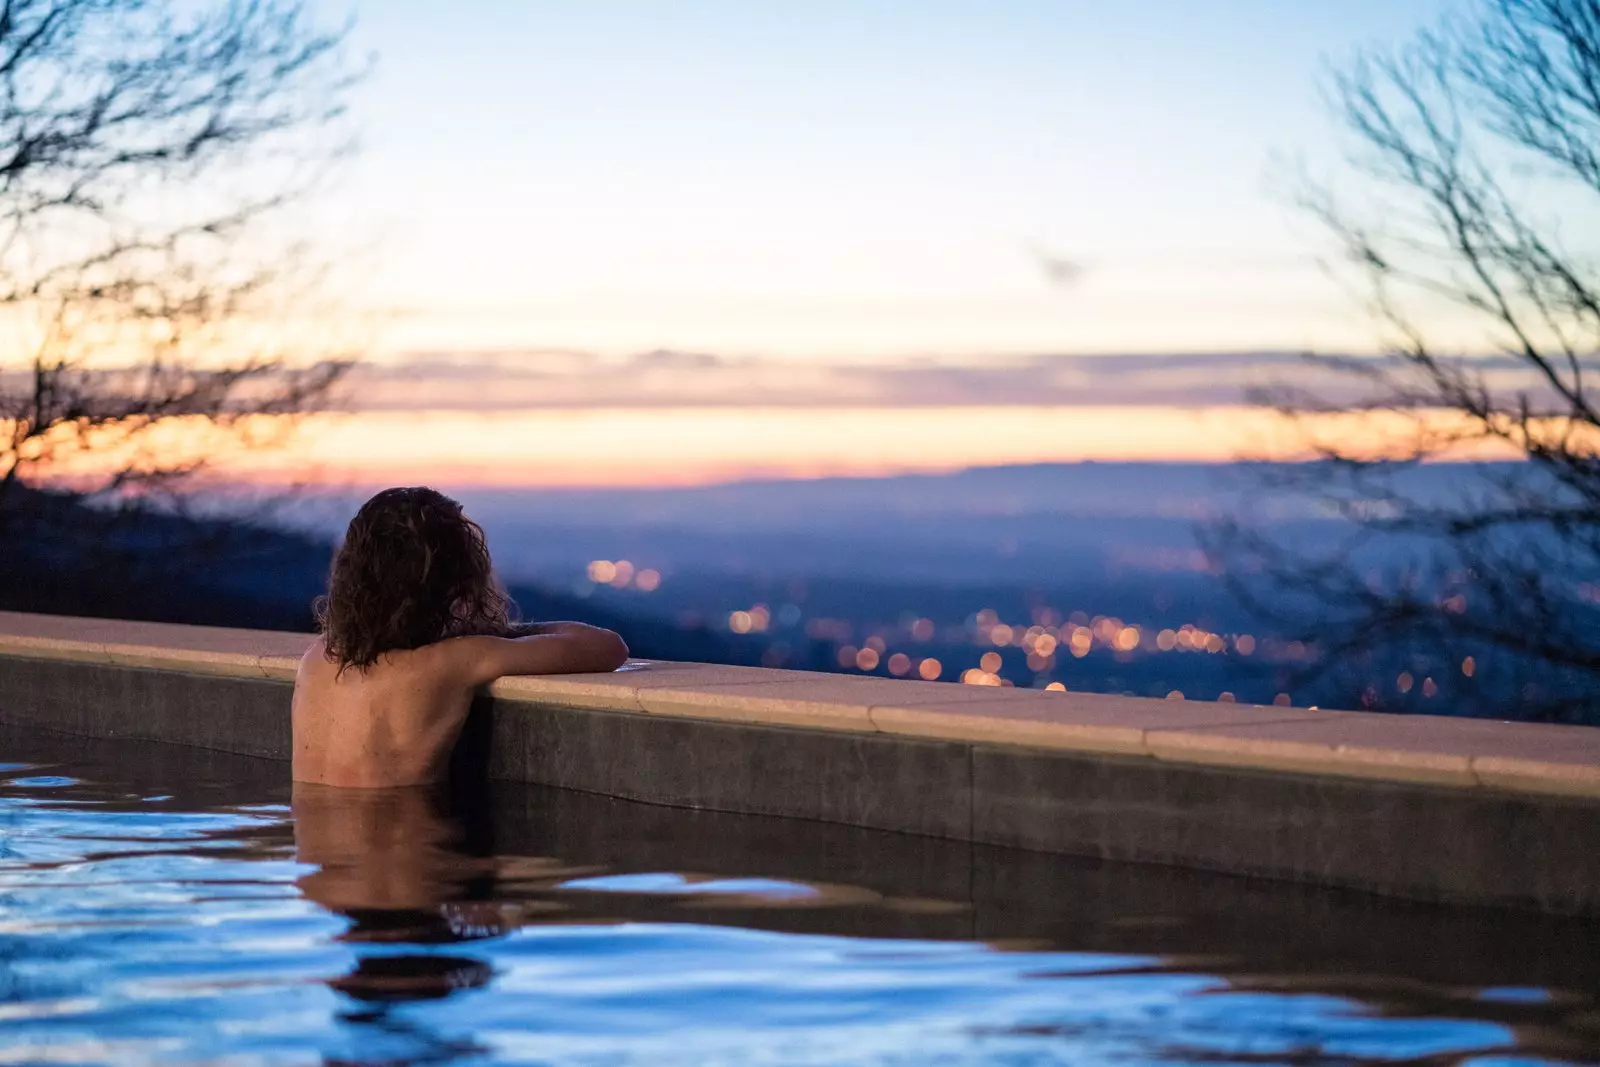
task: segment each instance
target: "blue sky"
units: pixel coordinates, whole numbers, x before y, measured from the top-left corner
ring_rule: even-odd
[[[965,2],[488,2],[445,6],[412,0],[370,0],[358,5],[357,47],[377,53],[377,68],[358,100],[366,150],[346,178],[336,206],[349,234],[380,237],[350,283],[365,303],[399,312],[381,331],[389,351],[554,347],[623,354],[660,347],[759,356],[875,359],[1033,352],[1135,352],[1371,346],[1371,325],[1314,266],[1318,235],[1272,194],[1275,156],[1305,155],[1313,168],[1333,166],[1333,131],[1316,97],[1320,67],[1367,43],[1397,43],[1446,8],[1446,0],[1088,0]],[[1084,266],[1070,288],[1051,284],[1035,256],[1040,251]]]

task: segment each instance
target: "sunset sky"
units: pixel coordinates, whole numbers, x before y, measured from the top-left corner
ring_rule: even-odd
[[[462,19],[415,0],[370,0],[358,8],[357,42],[378,58],[359,100],[365,148],[335,201],[343,233],[370,238],[350,290],[376,316],[375,357],[416,369],[359,391],[376,413],[316,427],[286,466],[313,454],[332,469],[379,481],[426,470],[445,480],[504,483],[677,483],[769,474],[861,473],[1035,460],[1205,458],[1294,452],[1280,425],[1237,404],[1285,361],[1226,356],[1221,366],[1133,366],[1126,354],[1372,351],[1373,325],[1316,263],[1327,246],[1284,200],[1289,161],[1332,170],[1339,152],[1317,88],[1325,67],[1365,44],[1398,42],[1441,14],[1444,0],[1125,0],[851,2],[479,3]],[[1030,363],[1052,353],[1105,356],[1094,371]]]
[[[1304,454],[1248,390],[1300,372],[1303,351],[1368,353],[1381,346],[1374,324],[1319,260],[1333,250],[1290,201],[1293,166],[1337,180],[1343,149],[1318,87],[1361,46],[1398,44],[1451,8],[1451,0],[919,0],[912,2],[708,0],[481,1],[448,9],[417,0],[327,0],[330,18],[354,10],[353,50],[374,60],[353,104],[362,145],[310,219],[337,265],[326,292],[364,359],[337,414],[317,419],[290,450],[224,469],[264,477],[437,481],[444,484],[681,484],[753,476],[944,470],[972,464],[1100,459],[1203,459]],[[1484,337],[1459,315],[1427,322],[1434,343],[1474,349]]]
[[[358,6],[357,46],[376,53],[376,71],[358,99],[365,149],[336,203],[349,229],[374,237],[355,285],[368,305],[390,311],[379,345],[387,352],[569,347],[613,355],[663,348],[742,356],[891,359],[908,355],[1370,348],[1371,327],[1316,267],[1317,235],[1282,200],[1278,160],[1302,156],[1314,170],[1334,165],[1333,131],[1316,93],[1322,67],[1364,44],[1400,41],[1445,9],[1444,0],[1038,0],[794,3],[620,0],[574,3],[479,0],[465,18],[419,0],[368,0]],[[1052,284],[1042,261],[1063,258],[1082,270],[1071,285]]]

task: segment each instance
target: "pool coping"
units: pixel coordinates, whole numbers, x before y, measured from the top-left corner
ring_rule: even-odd
[[[951,683],[667,661],[632,660],[616,673],[505,678],[489,688],[498,703],[624,712],[654,716],[1013,747],[1073,754],[1139,757],[1171,763],[1466,789],[1600,799],[1600,728],[1482,720],[980,687]],[[0,656],[291,682],[311,635],[117,620],[0,612]]]

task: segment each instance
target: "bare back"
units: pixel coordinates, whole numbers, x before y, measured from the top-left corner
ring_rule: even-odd
[[[297,675],[292,712],[294,780],[332,785],[371,787],[420,784],[439,780],[464,723],[473,694],[471,687],[456,683],[439,667],[437,646],[390,653],[366,670],[350,668],[342,672],[325,656],[319,639],[302,659]]]
[[[588,673],[613,670],[627,659],[627,647],[615,633],[574,623],[552,623],[527,636],[515,638],[476,636],[453,638],[414,649],[387,652],[369,667],[338,669],[319,638],[303,656],[296,677],[292,709],[293,780],[324,785],[369,788],[416,785],[443,780],[476,690],[499,677],[516,674]]]

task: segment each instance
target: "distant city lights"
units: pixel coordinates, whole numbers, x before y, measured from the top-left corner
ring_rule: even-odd
[[[736,634],[764,633],[769,627],[771,619],[770,611],[765,604],[757,604],[747,610],[735,610],[728,614],[728,629]]]
[[[727,607],[718,612],[688,609],[677,611],[680,626],[705,626],[707,620],[734,636],[774,635],[771,645],[762,649],[759,662],[769,665],[815,662],[794,640],[823,643],[833,669],[932,681],[944,680],[989,687],[1023,686],[1051,692],[1069,691],[1057,672],[1071,673],[1071,661],[1099,654],[1121,664],[1152,655],[1229,655],[1260,658],[1264,665],[1313,661],[1319,652],[1303,642],[1245,633],[1218,632],[1194,622],[1163,626],[1035,603],[1022,620],[1004,618],[995,608],[983,608],[960,620],[906,610],[884,613],[880,621],[811,615],[802,607],[806,589],[792,582],[771,602]],[[586,565],[587,582],[576,591],[586,597],[598,586],[643,594],[656,593],[664,585],[661,571],[624,559],[594,559]],[[1393,691],[1432,698],[1442,691],[1437,679],[1403,672],[1393,681]],[[1173,700],[1189,699],[1184,690],[1162,687],[1149,694]],[[1460,675],[1472,679],[1477,669],[1472,656],[1459,660]],[[962,647],[971,649],[976,665],[969,668],[960,665]],[[942,659],[919,653],[918,647],[936,643]],[[1214,699],[1236,703],[1236,693],[1222,690]],[[1280,691],[1272,703],[1286,705],[1290,696]]]
[[[586,572],[588,580],[597,585],[607,585],[621,590],[630,586],[642,592],[650,593],[660,588],[662,577],[659,571],[649,568],[637,569],[631,561],[625,559],[614,561],[601,559],[592,561],[587,565]]]

